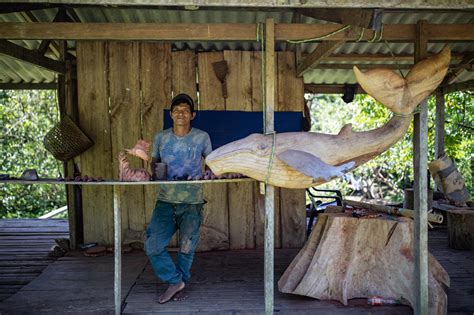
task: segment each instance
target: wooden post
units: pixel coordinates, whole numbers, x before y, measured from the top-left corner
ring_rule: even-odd
[[[436,94],[436,112],[435,135],[435,158],[437,159],[441,157],[444,153],[445,147],[444,143],[445,131],[445,112],[444,91],[441,89],[439,89]]]
[[[264,277],[265,299],[265,314],[273,314],[274,286],[274,197],[275,191],[274,187],[270,185],[266,185],[265,194],[265,244],[264,249],[265,253],[264,258]],[[274,23],[273,19],[267,19],[265,29],[265,91],[265,133],[270,133],[274,132],[274,118],[275,96],[275,53],[274,48],[275,44],[274,31]]]
[[[73,72],[76,68],[72,66],[72,62],[67,60],[67,41],[60,41],[59,48],[60,60],[66,63],[65,72],[66,73],[58,75],[58,101],[61,120],[67,114],[74,122],[78,123],[77,86],[75,76]],[[73,249],[79,244],[83,242],[83,227],[82,212],[80,208],[81,190],[80,186],[72,186],[66,185],[65,189],[66,191],[68,214],[70,247]],[[63,163],[64,177],[75,176],[75,168],[74,159]]]
[[[414,134],[413,138],[414,160],[414,184],[415,216],[414,237],[415,267],[415,305],[414,310],[415,314],[428,314],[428,271],[427,220],[427,169],[428,117],[427,102],[425,99],[419,106],[420,112],[414,115]],[[426,33],[427,21],[422,20],[417,23],[416,31],[415,50],[415,63],[427,57],[427,38]]]
[[[121,222],[120,199],[120,186],[114,184],[113,188],[114,212],[114,275],[114,293],[115,315],[121,315],[121,251]]]

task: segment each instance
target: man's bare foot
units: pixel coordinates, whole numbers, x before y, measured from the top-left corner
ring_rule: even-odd
[[[159,303],[161,304],[165,303],[169,301],[179,292],[184,289],[185,285],[184,282],[179,282],[181,283],[174,284],[170,284],[167,289],[159,298]]]
[[[182,301],[188,298],[189,296],[189,295],[184,289],[180,291],[175,294],[173,298],[173,301]]]

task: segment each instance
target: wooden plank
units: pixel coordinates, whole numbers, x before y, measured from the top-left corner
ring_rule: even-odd
[[[445,148],[445,107],[444,94],[442,90],[436,92],[436,107],[435,130],[435,159],[440,158],[444,154]]]
[[[225,100],[222,94],[222,90],[220,89],[221,83],[215,74],[211,63],[222,61],[224,60],[223,52],[210,52],[206,53],[198,53],[198,72],[200,107],[203,110],[225,110]]]
[[[119,152],[125,148],[132,148],[141,137],[141,128],[139,82],[139,44],[136,42],[112,42],[108,44],[109,67],[110,114],[112,153],[112,157],[114,174],[114,178],[118,178],[119,169],[118,164],[118,158]],[[145,218],[144,190],[142,186],[130,187],[120,186],[120,206],[122,217],[122,237],[127,229],[130,229],[138,231],[143,229]],[[130,167],[135,168],[142,167],[141,162],[138,158],[129,157]]]
[[[0,40],[0,53],[7,55],[19,60],[27,62],[45,69],[51,71],[58,73],[65,73],[65,63],[60,61],[55,60],[44,56],[35,51],[30,50],[23,47],[10,42],[6,40]]]
[[[428,314],[428,236],[427,225],[428,221],[427,190],[427,167],[428,117],[427,101],[425,100],[420,103],[419,108],[420,112],[414,115],[414,134],[413,138],[414,160],[414,186],[415,206],[414,235],[415,269],[414,275],[415,281],[415,304],[414,309],[417,314]],[[425,20],[420,20],[417,24],[416,30],[415,53],[415,62],[418,62],[426,58],[427,54],[428,44],[427,30],[428,22]]]
[[[342,46],[346,42],[343,40],[339,41],[324,41],[319,44],[309,55],[305,57],[297,67],[297,76],[301,76],[307,71],[311,69],[316,68],[321,61],[327,56],[329,55],[338,48]]]
[[[215,184],[211,185],[203,184],[204,194],[204,199],[209,202],[204,206],[203,217],[203,221],[200,233],[200,240],[198,244],[197,251],[203,251],[215,249],[229,249],[229,230],[228,189],[227,184]],[[222,95],[221,85],[215,74],[212,66],[212,62],[223,61],[223,52],[212,52],[210,53],[198,53],[198,73],[200,104],[200,109],[205,110],[225,110],[225,101]]]
[[[304,84],[304,87],[305,93],[309,93],[318,94],[316,93],[325,94],[343,94],[344,92],[344,85],[334,84],[335,85],[329,84]],[[358,94],[365,94],[365,91],[359,86],[358,85],[356,92]]]
[[[255,248],[255,238],[254,234],[255,226],[255,209],[253,201],[253,183],[249,182],[228,184],[229,227],[229,235],[230,249],[248,249]],[[252,52],[234,51],[224,51],[224,59],[227,63],[229,73],[226,80],[227,86],[228,97],[226,101],[226,110],[250,111],[252,109],[251,84],[251,60]]]
[[[305,189],[296,190],[292,189],[279,188],[280,200],[281,244],[281,248],[299,247],[303,245],[305,238],[306,212],[305,211]],[[295,56],[290,52],[277,52],[277,75],[278,84],[277,107],[277,111],[291,111],[302,112],[304,105],[304,84],[303,79],[296,76]]]
[[[472,89],[474,88],[474,80],[469,80],[467,81],[461,82],[449,85],[450,86],[444,86],[442,87],[445,94],[454,92],[459,91],[467,90]]]
[[[251,89],[252,111],[263,111],[264,106],[263,103],[262,76],[262,53],[258,51],[252,53],[251,60]],[[264,248],[264,243],[265,212],[264,200],[266,195],[260,193],[260,188],[259,183],[253,183],[253,189],[255,212],[255,236],[256,248]],[[280,200],[279,192],[276,190],[273,202],[274,202],[275,208],[274,218],[275,228],[274,236],[275,248],[281,247],[280,218],[279,204]]]
[[[196,80],[197,76],[196,61],[196,53],[193,51],[187,50],[185,51],[180,51],[172,52],[172,77],[171,75],[172,94],[177,95],[183,93],[187,94],[194,100],[195,104],[199,108],[197,93],[197,84]],[[179,247],[179,230],[173,237],[170,242],[170,247]],[[167,104],[168,108],[170,105],[171,97]]]
[[[457,79],[466,69],[465,67],[469,67],[469,69],[474,62],[474,52],[470,52],[472,53],[467,53],[464,57],[456,66],[457,68],[451,72],[447,75],[446,76],[441,84],[442,85],[448,85],[455,82]]]
[[[364,28],[368,28],[371,20],[376,13],[375,10],[369,9],[343,8],[337,9],[300,9],[296,11],[303,15],[315,18],[316,19],[334,22],[336,23],[347,24]]]
[[[265,305],[265,314],[269,315],[273,314],[274,306],[274,266],[275,226],[274,220],[276,209],[274,202],[276,187],[265,183],[265,233],[264,256],[264,283]],[[277,76],[276,72],[275,39],[275,26],[273,18],[267,18],[265,22],[265,54],[263,57],[265,61],[265,107],[264,134],[274,133],[274,114],[277,104],[275,100],[276,96],[276,86]]]
[[[7,39],[35,39],[116,40],[163,40],[178,41],[185,40],[208,41],[255,41],[256,25],[236,23],[229,24],[221,23],[206,24],[202,23],[196,24],[188,23],[178,24],[168,23],[164,24],[154,23],[1,23],[0,38]],[[275,41],[308,39],[320,37],[339,30],[342,25],[338,24],[282,24],[275,24]],[[430,41],[474,41],[474,24],[432,24],[427,29],[427,36]],[[390,41],[397,41],[410,42],[415,40],[415,24],[388,24],[384,26],[383,39]],[[359,34],[340,32],[324,39],[334,41],[344,40],[355,41],[359,39]],[[361,40],[365,41],[373,39],[374,31],[366,29]]]
[[[140,64],[141,102],[142,138],[152,143],[154,138],[155,134],[163,129],[163,109],[168,108],[171,98],[171,80],[172,68],[171,44],[167,43],[160,43],[142,42],[140,45]],[[145,218],[142,229],[144,229],[151,218],[157,196],[157,186],[153,185],[148,185],[144,186],[145,200],[144,198]],[[149,169],[148,164],[145,168]]]
[[[110,166],[112,155],[110,129],[107,76],[107,56],[104,42],[78,41],[76,50],[77,54],[78,98],[79,119],[81,128],[94,141],[94,145],[80,156],[82,174],[91,174],[105,178],[113,178],[114,171]],[[81,188],[82,194],[84,242],[98,242],[108,244],[112,244],[113,227],[112,188],[106,186],[96,187],[89,186]]]
[[[251,86],[251,76],[250,72],[252,52],[236,51],[224,51],[224,59],[227,63],[228,69],[228,74],[226,79],[228,95],[226,102],[226,110],[252,111]]]
[[[196,70],[196,52],[189,50],[183,51],[176,51],[172,53],[172,90],[174,95],[184,93],[192,97],[195,102],[195,105],[199,105],[197,98]]]
[[[295,56],[290,52],[277,52],[277,90],[276,111],[303,111],[304,101],[304,86],[302,78],[297,77],[296,73]]]

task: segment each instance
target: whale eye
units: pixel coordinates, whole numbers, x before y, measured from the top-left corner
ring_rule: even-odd
[[[260,143],[259,145],[258,143],[258,148],[259,150],[263,150],[267,149],[268,146],[264,143]]]

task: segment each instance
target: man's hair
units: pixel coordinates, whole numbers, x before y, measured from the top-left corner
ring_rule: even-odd
[[[183,103],[189,105],[192,114],[194,111],[194,104],[193,99],[188,95],[183,93],[177,95],[172,99],[171,104],[170,111],[172,111],[174,106],[176,106]]]

